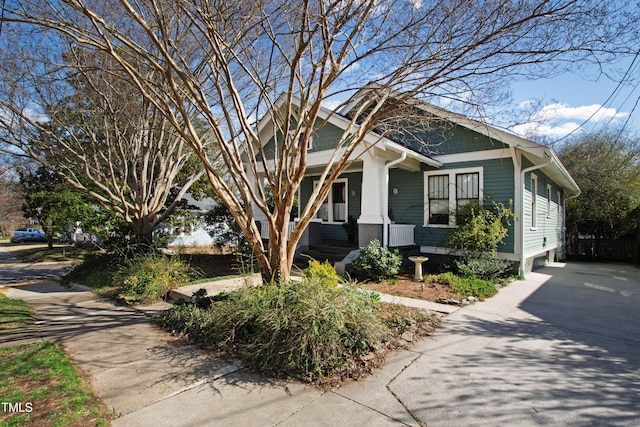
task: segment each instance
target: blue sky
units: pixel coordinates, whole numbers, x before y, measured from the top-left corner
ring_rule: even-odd
[[[626,129],[640,134],[640,105],[634,110],[640,96],[640,60],[633,63],[630,59],[615,66],[620,76],[632,66],[625,84],[620,85],[603,75],[598,76],[598,69],[594,67],[584,69],[579,73],[567,73],[553,78],[519,82],[512,86],[514,103],[525,108],[534,100],[539,101],[530,122],[511,127],[511,130],[523,136],[533,138],[542,136],[553,142],[561,139],[570,133],[575,134],[601,129],[605,126],[613,130],[619,130],[624,124]]]

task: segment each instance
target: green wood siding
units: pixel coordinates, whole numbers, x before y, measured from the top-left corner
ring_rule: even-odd
[[[390,173],[389,198],[389,207],[395,223],[407,223],[416,225],[416,244],[424,246],[442,246],[442,242],[451,231],[451,228],[424,227],[424,214],[426,208],[424,194],[424,174],[408,172],[400,169],[392,169]],[[514,176],[514,169],[512,160],[509,158],[480,161],[462,162],[447,164],[437,171],[483,167],[483,181],[481,185],[485,199],[490,198],[495,201],[507,204],[515,198]],[[514,253],[515,239],[515,231],[513,223],[509,228],[509,234],[503,245],[498,249],[502,252]],[[393,195],[393,188],[398,188],[398,194]],[[427,170],[436,170],[431,168],[423,168]]]
[[[563,244],[563,234],[562,236],[563,200],[564,196],[561,188],[541,170],[535,170],[525,175],[525,185],[523,217],[524,225],[524,250],[525,254],[541,252],[548,248],[550,249]],[[537,177],[536,227],[532,227],[532,174]],[[550,185],[550,201],[547,197],[548,185]],[[560,198],[558,201],[558,192],[560,192]]]
[[[334,149],[342,137],[344,131],[336,126],[329,123],[322,125],[317,132],[314,137],[313,145],[309,152],[314,152]]]
[[[450,128],[445,128],[428,132],[417,133],[417,138],[421,141],[408,141],[403,144],[425,155],[444,155],[507,148],[506,144],[499,141],[490,139],[486,136],[466,128],[459,126],[455,126]],[[398,136],[393,139],[399,141]]]
[[[319,128],[313,138],[312,148],[307,152],[311,153],[314,152],[334,149],[337,145],[343,135],[344,131],[338,127],[329,123],[319,123],[317,127]],[[273,137],[265,144],[264,149],[267,159],[273,159],[275,150],[275,138]],[[282,134],[278,132],[278,140],[281,144],[282,139],[281,138]]]
[[[389,216],[391,220],[399,224],[411,224],[422,225],[424,213],[423,182],[423,176],[421,172],[413,172],[400,169],[391,169],[389,172],[389,194],[388,198]],[[393,194],[394,187],[398,190],[397,194]]]

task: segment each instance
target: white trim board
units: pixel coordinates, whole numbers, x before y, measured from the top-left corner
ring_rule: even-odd
[[[447,255],[451,253],[451,249],[449,248],[429,246],[420,246],[420,253],[430,253],[440,255]],[[519,255],[510,253],[498,252],[498,259],[505,259],[511,261],[519,261],[520,259]]]
[[[503,149],[498,149],[477,151],[444,155],[434,155],[432,158],[444,164],[451,163],[459,163],[473,161],[481,161],[499,159],[511,159],[512,155],[509,148],[505,148]]]

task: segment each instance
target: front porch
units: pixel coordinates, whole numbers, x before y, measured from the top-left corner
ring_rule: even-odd
[[[358,239],[351,241],[347,238],[335,238],[337,231],[334,224],[324,224],[319,221],[313,223],[305,232],[303,237],[300,242],[302,247],[320,247],[324,246],[344,248],[356,249],[363,245],[359,244],[363,239]],[[388,242],[388,247],[403,247],[415,245],[415,225],[411,224],[398,224],[393,223],[387,224]],[[265,240],[269,240],[269,225],[267,221],[259,221],[260,226],[261,238]],[[297,222],[293,221],[288,224],[287,239]],[[381,224],[375,228],[381,228],[384,226]],[[368,227],[357,227],[360,228],[370,228]]]
[[[378,240],[384,247],[407,248],[416,246],[416,226],[423,222],[422,173],[423,167],[440,167],[440,163],[389,141],[384,141],[359,155],[358,159],[353,161],[345,171],[328,185],[323,180],[328,153],[315,152],[310,154],[306,175],[300,186],[298,196],[298,215],[302,214],[305,205],[318,196],[318,186],[329,185],[328,194],[298,243],[298,254],[311,249],[321,253],[323,247],[347,246],[349,250],[331,250],[332,258],[337,258],[339,254],[368,245],[373,240]],[[266,220],[257,216],[255,220],[260,225],[262,239],[269,239],[269,226]],[[289,234],[295,226],[295,222],[290,222]],[[345,242],[336,245],[337,241]]]

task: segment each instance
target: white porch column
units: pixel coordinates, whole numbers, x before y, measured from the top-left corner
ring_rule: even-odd
[[[362,186],[361,209],[361,214],[358,220],[358,224],[382,224],[384,219],[383,204],[383,196],[382,192],[386,182],[384,174],[385,172],[385,160],[370,154],[363,156],[363,171]]]
[[[253,189],[257,195],[258,190],[261,185],[261,178],[255,175],[249,164],[245,164],[245,170],[252,184]],[[261,221],[266,221],[266,216],[257,206],[253,200],[251,202],[251,207],[253,214],[255,223],[259,223]]]
[[[384,222],[383,201],[383,190],[386,183],[384,175],[385,171],[385,160],[370,153],[363,156],[363,170],[361,204],[361,214],[358,220],[358,243],[360,247],[366,246],[371,241],[376,239],[382,242],[383,238],[383,226]]]

